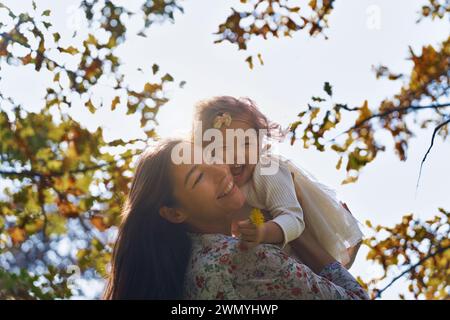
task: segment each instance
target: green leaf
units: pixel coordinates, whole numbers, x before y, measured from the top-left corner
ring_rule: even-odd
[[[70,46],[66,48],[58,47],[58,50],[61,52],[71,54],[73,55],[79,53],[79,50],[73,46]]]
[[[324,85],[323,89],[331,98],[332,94],[332,87],[329,82],[325,82]]]
[[[327,100],[320,97],[313,96],[312,99],[313,101],[318,102],[322,102]]]
[[[50,213],[52,214],[47,214],[47,224],[46,231],[48,235],[53,235],[51,234],[60,235],[65,234],[67,231],[66,223],[66,219],[58,214],[56,213]]]
[[[91,100],[89,99],[85,104],[85,105],[91,113],[95,113],[96,109]]]
[[[171,75],[167,73],[168,74],[166,74],[160,79],[163,81],[165,81],[172,82],[174,79]]]
[[[58,42],[59,41],[61,37],[59,33],[58,32],[54,32],[56,33],[53,33],[53,38],[55,42]]]

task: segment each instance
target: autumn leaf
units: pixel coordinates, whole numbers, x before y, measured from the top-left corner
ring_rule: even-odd
[[[260,65],[264,65],[264,60],[263,62],[262,56],[259,52],[257,55],[257,56],[260,63]]]
[[[17,227],[12,227],[8,229],[8,232],[14,245],[18,245],[25,241],[26,237],[26,233],[24,229]]]
[[[93,225],[100,231],[105,231],[107,228],[106,224],[104,223],[104,219],[102,216],[98,215],[93,215],[90,220]]]
[[[245,61],[247,62],[250,69],[253,69],[254,65],[253,64],[253,58],[252,56],[248,56]]]
[[[60,52],[67,53],[73,55],[79,53],[79,51],[76,47],[72,46],[70,46],[66,48],[58,47],[58,49]]]
[[[74,263],[83,271],[99,280],[108,275],[106,266],[110,263],[113,243],[99,241],[109,238],[107,232],[120,224],[122,211],[133,175],[135,159],[141,151],[133,146],[135,142],[158,139],[158,111],[168,103],[165,86],[175,81],[173,75],[161,70],[159,64],[151,62],[135,69],[145,76],[163,74],[137,90],[129,81],[130,64],[119,55],[119,46],[125,47],[130,38],[153,41],[134,36],[148,33],[155,21],[174,20],[174,13],[183,11],[176,1],[145,2],[136,12],[128,9],[126,2],[104,1],[92,6],[90,1],[81,1],[78,9],[89,28],[88,32],[65,35],[55,32],[59,12],[46,10],[40,15],[35,12],[17,12],[0,3],[5,16],[0,43],[0,62],[9,67],[0,70],[1,77],[6,69],[19,73],[21,65],[27,65],[52,80],[43,91],[42,110],[31,112],[11,97],[7,112],[0,108],[0,156],[3,168],[11,170],[10,174],[0,173],[0,179],[15,188],[3,190],[0,202],[0,239],[6,239],[0,259],[6,253],[13,267],[0,269],[0,299],[67,299],[74,293],[67,287],[67,262]],[[291,144],[301,140],[305,146],[336,153],[339,158],[336,166],[347,173],[347,182],[355,182],[358,174],[385,151],[395,151],[400,159],[405,159],[413,136],[421,135],[421,126],[437,131],[436,138],[448,138],[448,127],[444,124],[449,108],[444,98],[449,96],[448,84],[450,37],[440,43],[411,48],[407,57],[410,69],[400,73],[385,67],[375,68],[375,76],[397,84],[400,89],[380,103],[369,106],[367,101],[355,105],[322,97],[324,92],[312,96],[311,103],[300,106],[290,128]],[[377,236],[364,241],[369,251],[367,256],[381,271],[381,277],[364,281],[373,297],[384,294],[383,287],[392,279],[391,275],[405,272],[406,294],[421,299],[448,299],[448,264],[450,260],[448,225],[449,213],[442,208],[425,222],[409,214],[391,226],[374,225],[372,230]],[[241,1],[247,4],[231,10],[216,30],[214,43],[227,42],[239,50],[247,50],[254,38],[274,46],[280,38],[287,40],[298,33],[304,33],[319,40],[325,38],[329,15],[334,11],[334,1],[307,1],[299,7],[289,7],[290,3],[274,1],[272,6],[258,6],[259,2]],[[143,129],[146,139],[105,141],[102,129],[88,130],[66,111],[79,96],[92,113],[96,110],[93,101],[111,101],[112,111],[121,103],[127,106],[127,113],[135,115]],[[433,20],[447,19],[449,10],[446,2],[426,1],[417,11],[421,18]],[[67,255],[55,250],[62,239],[70,241],[71,250]],[[328,98],[339,88],[339,84],[326,83],[323,88]],[[244,53],[253,68],[255,62],[264,65],[261,54],[250,56]],[[142,28],[129,28],[129,21],[144,19]],[[106,83],[109,87],[107,97],[97,91]],[[384,130],[392,138],[379,139],[376,133]],[[253,19],[247,27],[242,24],[245,18]],[[176,81],[181,89],[186,81]],[[0,88],[1,96],[9,96],[4,90]],[[19,271],[15,265],[25,266]]]
[[[91,100],[90,98],[85,104],[85,105],[91,113],[95,113],[96,109]]]
[[[342,185],[343,185],[356,182],[358,178],[359,177],[354,176],[350,176],[346,178],[342,181]]]
[[[121,97],[117,96],[112,100],[111,109],[113,112],[116,108],[117,104],[121,103],[120,102],[120,98]]]
[[[131,19],[136,17],[143,18],[147,29],[155,18],[159,21],[173,19],[173,13],[182,7],[172,2],[158,4],[158,12],[143,6],[143,10],[133,13],[125,8],[108,1],[92,7],[88,2],[82,2],[78,8],[89,26],[89,32],[64,36],[55,29],[55,19],[60,19],[59,12],[46,10],[41,13],[15,12],[2,3],[2,10],[11,21],[1,25],[3,35],[0,40],[0,62],[13,68],[28,65],[54,80],[42,91],[43,101],[41,110],[32,112],[17,102],[15,97],[11,97],[8,112],[0,107],[0,155],[2,167],[17,171],[7,175],[1,170],[0,179],[8,185],[15,185],[13,190],[2,189],[0,203],[0,238],[6,240],[0,259],[13,250],[15,254],[9,258],[12,266],[25,266],[18,276],[12,267],[0,270],[0,299],[66,299],[74,293],[67,286],[67,275],[65,269],[68,262],[77,264],[81,268],[100,270],[106,276],[106,265],[111,261],[111,244],[103,245],[93,240],[93,234],[103,233],[120,223],[123,203],[129,190],[133,169],[133,158],[142,151],[132,148],[135,138],[118,144],[119,154],[110,154],[111,147],[104,139],[102,128],[89,131],[72,117],[65,107],[73,108],[74,96],[80,97],[88,110],[95,114],[94,101],[108,101],[97,89],[105,84],[101,79],[110,79],[111,107],[113,111],[121,102],[146,125],[144,131],[148,139],[157,139],[156,120],[158,112],[169,100],[165,94],[165,84],[175,81],[173,74],[163,73],[163,77],[145,85],[142,91],[133,90],[116,49],[131,36],[145,30],[131,31],[121,17],[124,13]],[[63,254],[55,249],[62,238],[70,241],[72,249],[78,251],[81,242],[89,261],[75,260],[71,253]],[[94,213],[96,206],[103,208],[101,219]],[[152,68],[153,73],[161,72],[156,62]],[[7,286],[5,280],[14,283],[12,287]],[[28,239],[27,246],[19,246]],[[5,94],[0,88],[0,95],[4,98]],[[19,46],[22,50],[10,50]],[[0,72],[3,78],[4,68]]]

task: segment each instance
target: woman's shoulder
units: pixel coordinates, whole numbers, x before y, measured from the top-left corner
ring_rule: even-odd
[[[221,234],[190,234],[192,241],[192,246],[191,263],[192,269],[210,273],[227,271],[227,259],[238,250],[238,239],[234,238],[234,237]]]
[[[189,233],[190,238],[192,239],[193,245],[196,248],[204,248],[215,249],[218,251],[226,250],[238,244],[238,239],[232,236],[218,233],[205,234],[195,233]]]
[[[230,299],[237,298],[233,283],[233,272],[236,267],[232,262],[232,258],[238,249],[238,240],[230,236],[219,234],[190,234],[192,241],[192,252],[186,276],[185,293],[186,297],[190,299],[218,299],[223,298]]]
[[[225,254],[235,254],[243,252],[241,251],[247,252],[241,248],[239,239],[233,236],[221,234],[197,234],[189,233],[190,236],[193,242],[193,252],[194,252],[202,256],[205,255],[209,257],[216,257]],[[271,244],[261,244],[246,253],[251,255],[256,254],[261,251],[274,252],[284,256],[286,254],[282,252],[279,246]]]

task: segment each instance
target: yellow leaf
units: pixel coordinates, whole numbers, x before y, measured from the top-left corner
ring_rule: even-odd
[[[342,156],[341,156],[338,161],[336,165],[336,169],[339,170],[340,170],[342,164],[343,158]]]
[[[149,93],[153,93],[156,92],[156,91],[161,89],[161,85],[157,84],[150,83],[146,83],[144,86],[144,91]]]
[[[343,185],[356,182],[358,178],[357,176],[350,176],[346,178],[342,183],[342,185]]]
[[[357,120],[356,119],[356,123],[359,123],[369,118],[372,114],[371,110],[369,109],[368,102],[366,99],[363,104],[359,109],[359,116]]]

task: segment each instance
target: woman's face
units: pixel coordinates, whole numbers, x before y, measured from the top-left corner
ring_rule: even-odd
[[[228,166],[215,164],[214,165],[202,163],[203,164],[185,164],[173,165],[172,173],[174,181],[174,194],[177,204],[177,209],[183,212],[186,217],[185,222],[195,228],[207,230],[209,226],[222,223],[231,219],[233,214],[237,212],[243,205],[245,200],[243,195],[234,182]]]

